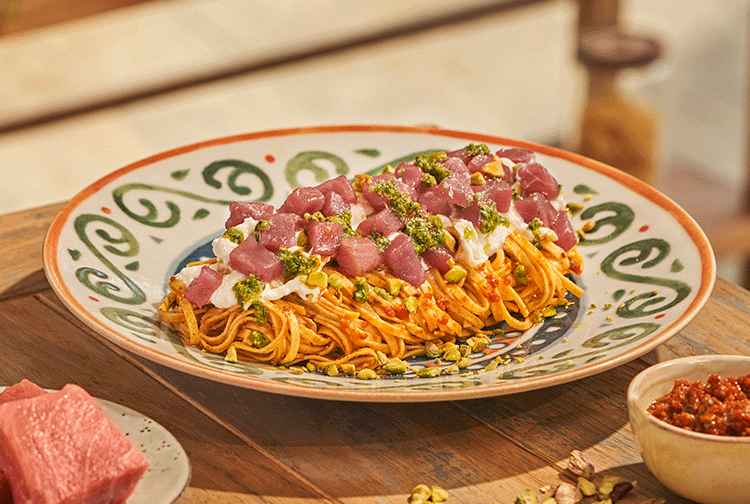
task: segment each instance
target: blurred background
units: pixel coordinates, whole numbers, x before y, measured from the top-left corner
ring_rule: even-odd
[[[105,174],[154,153],[206,139],[264,129],[331,124],[368,124],[431,125],[534,141],[584,153],[644,179],[682,205],[707,232],[717,254],[720,276],[747,286],[750,249],[750,154],[750,0],[7,0],[0,0],[0,214],[65,201]]]

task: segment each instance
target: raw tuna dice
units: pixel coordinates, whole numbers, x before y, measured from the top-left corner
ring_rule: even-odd
[[[312,187],[301,187],[293,190],[290,194],[278,209],[278,213],[292,213],[301,216],[314,213],[321,210],[324,204],[325,200],[324,194],[316,188]]]
[[[422,254],[423,259],[428,266],[438,269],[441,274],[445,274],[451,267],[451,260],[454,258],[446,246],[441,246],[443,247],[431,248],[426,249]]]
[[[223,278],[221,274],[205,264],[198,275],[190,284],[184,294],[185,299],[200,307],[206,304],[210,299],[213,293],[221,286]]]
[[[229,205],[230,215],[225,224],[226,229],[234,227],[242,223],[246,218],[251,217],[257,221],[262,220],[268,220],[274,212],[274,205],[258,202],[234,202]]]
[[[363,234],[370,234],[374,231],[380,232],[386,236],[402,228],[403,224],[394,211],[387,207],[377,213],[368,217],[358,225],[357,230],[358,231]]]
[[[528,164],[520,165],[516,173],[516,179],[519,183],[522,190],[522,195],[528,195],[534,193],[540,193],[550,200],[554,199],[559,195],[560,189],[558,182],[543,166],[537,163],[530,163]]]
[[[489,180],[484,186],[480,186],[485,195],[495,202],[496,209],[501,213],[505,213],[509,210],[512,199],[512,188],[503,180]]]
[[[331,191],[325,194],[325,201],[320,213],[327,217],[341,215],[346,211],[350,209],[350,204],[345,201],[338,193]]]
[[[259,232],[259,241],[262,246],[277,254],[281,247],[288,248],[297,244],[297,233],[302,230],[306,222],[304,218],[294,213],[276,213],[269,219],[270,227]]]
[[[450,215],[451,211],[451,206],[445,195],[443,190],[438,186],[434,186],[426,190],[425,190],[418,196],[417,201],[419,203],[422,210],[429,214],[436,215]]]
[[[250,237],[244,241],[230,252],[229,257],[230,267],[235,270],[245,275],[254,274],[261,280],[267,283],[271,281],[282,277],[283,273],[283,265],[276,255],[267,249]]]
[[[316,186],[316,187],[321,193],[325,194],[332,191],[340,195],[344,201],[350,204],[356,203],[357,199],[357,196],[348,179],[343,175],[336,177],[328,180]]]
[[[514,207],[526,223],[531,222],[534,218],[539,218],[542,222],[544,226],[549,227],[552,222],[557,216],[557,211],[545,197],[538,193],[534,193],[521,199],[515,200],[513,203]]]
[[[347,275],[352,276],[359,276],[383,264],[384,260],[383,254],[378,247],[371,239],[360,236],[346,238],[342,240],[338,251],[336,255],[336,259],[342,272]]]
[[[520,148],[502,148],[496,152],[496,155],[501,158],[506,158],[517,164],[524,163],[529,163],[535,160],[535,155],[532,151]]]
[[[480,172],[485,165],[490,162],[494,162],[495,160],[494,156],[481,154],[473,157],[467,166],[470,173]]]
[[[0,407],[0,464],[11,486],[15,504],[65,504],[123,503],[132,492],[149,465],[148,461],[138,450],[106,417],[91,397],[77,385],[67,385],[60,391],[4,403]]]
[[[340,224],[333,222],[311,220],[308,226],[308,235],[310,246],[310,254],[318,254],[322,256],[330,256],[335,255],[340,245],[343,234],[343,228]]]
[[[402,162],[395,170],[395,175],[406,184],[412,192],[420,190],[422,179],[425,173],[419,167],[412,163],[408,163]]]
[[[409,283],[415,287],[419,287],[426,279],[426,271],[416,253],[413,240],[407,234],[399,233],[393,239],[385,252],[385,264],[393,275]]]

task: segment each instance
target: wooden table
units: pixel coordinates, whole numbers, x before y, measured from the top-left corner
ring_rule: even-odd
[[[593,377],[542,390],[501,397],[441,403],[375,404],[325,401],[295,398],[231,387],[186,375],[128,354],[85,327],[58,300],[46,281],[42,268],[42,242],[47,228],[61,204],[0,216],[0,249],[4,258],[0,280],[0,384],[8,385],[27,378],[46,388],[58,389],[67,383],[78,383],[93,395],[128,406],[154,419],[173,433],[184,446],[192,465],[192,481],[180,503],[405,503],[412,488],[419,483],[442,486],[450,492],[448,503],[513,504],[516,495],[527,488],[538,490],[568,477],[564,468],[571,449],[580,449],[590,456],[600,474],[611,474],[638,481],[636,489],[620,502],[637,503],[664,497],[668,503],[686,502],[668,491],[650,475],[635,447],[626,412],[625,393],[629,381],[648,365],[678,356],[717,353],[750,355],[750,292],[719,278],[705,307],[684,330],[656,350],[636,360]]]

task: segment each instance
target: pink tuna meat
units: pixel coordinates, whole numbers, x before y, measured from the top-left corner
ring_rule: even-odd
[[[23,379],[22,381],[12,386],[6,388],[0,395],[0,404],[11,401],[34,397],[48,392],[27,379]],[[13,504],[13,500],[11,490],[10,483],[3,473],[0,471],[0,504]]]
[[[270,227],[259,232],[259,241],[262,246],[273,252],[277,253],[281,247],[288,248],[297,244],[297,239],[296,234],[301,231],[306,223],[305,219],[294,213],[277,213],[270,217]]]
[[[441,274],[444,274],[451,269],[451,261],[453,257],[451,253],[447,247],[443,246],[435,248],[429,248],[422,253],[422,257],[427,265],[435,268],[439,270]]]
[[[273,205],[257,202],[234,202],[229,205],[230,215],[225,224],[226,229],[234,227],[242,223],[246,218],[251,217],[255,220],[268,220],[274,212],[274,208]]]
[[[345,201],[338,193],[331,191],[324,195],[325,201],[321,211],[322,214],[327,217],[341,215],[345,212],[350,209],[350,204]]]
[[[384,260],[383,254],[378,247],[371,239],[361,236],[347,237],[342,240],[336,255],[336,259],[342,272],[346,275],[351,276],[359,276],[383,264]]]
[[[394,276],[409,283],[415,287],[419,287],[426,279],[426,272],[414,248],[414,242],[410,237],[403,233],[399,233],[391,242],[385,253],[385,261],[386,265]]]
[[[34,383],[24,378],[22,381],[5,389],[0,395],[0,404],[11,401],[33,397],[47,393],[45,390]]]
[[[221,284],[223,279],[222,275],[205,264],[196,278],[189,285],[184,294],[185,299],[200,307],[206,304],[210,299],[212,295]]]
[[[316,188],[312,187],[301,187],[293,190],[290,194],[278,209],[278,213],[292,213],[301,216],[314,213],[321,210],[325,202],[324,194]]]
[[[375,210],[380,210],[386,206],[388,202],[387,198],[370,189],[373,187],[386,182],[392,182],[398,190],[408,195],[412,196],[412,191],[402,180],[389,173],[385,173],[373,177],[370,181],[363,183],[363,194],[366,199]]]
[[[393,232],[397,231],[403,227],[403,223],[398,217],[393,210],[387,207],[380,211],[366,218],[358,226],[356,230],[363,234],[370,234],[374,231],[377,231],[387,236]]]
[[[346,203],[352,204],[357,202],[357,196],[348,179],[343,175],[336,177],[328,180],[316,186],[316,187],[321,193],[325,194],[332,191],[338,193]]]
[[[311,220],[307,229],[310,246],[310,254],[318,254],[322,256],[331,256],[336,253],[340,245],[343,234],[343,228],[340,224],[333,222]]]
[[[76,385],[67,385],[60,391],[0,404],[0,464],[10,482],[15,504],[86,504],[123,503],[132,492],[149,465],[148,461],[138,450],[106,417],[88,393]]]
[[[518,148],[502,148],[496,152],[496,155],[501,158],[506,158],[517,164],[522,163],[529,163],[535,160],[535,154],[531,151],[526,149]]]
[[[283,273],[283,265],[276,255],[261,245],[251,236],[245,240],[230,252],[229,257],[229,263],[231,268],[245,275],[254,274],[261,280],[267,283],[271,281],[282,277]]]
[[[524,196],[534,193],[540,193],[548,199],[553,200],[559,195],[560,189],[558,182],[543,166],[537,163],[529,163],[531,164],[520,165],[516,173],[516,179],[520,185]]]

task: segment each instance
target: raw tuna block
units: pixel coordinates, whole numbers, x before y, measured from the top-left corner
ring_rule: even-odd
[[[12,386],[6,388],[0,395],[0,404],[10,401],[21,399],[28,398],[47,393],[46,391],[29,380],[23,379],[22,381]],[[4,474],[0,471],[0,504],[13,504],[11,489],[10,484]]]
[[[11,401],[33,397],[47,393],[45,390],[27,379],[23,379],[22,381],[12,386],[6,388],[0,395],[0,404]]]
[[[0,404],[0,467],[10,483],[15,504],[122,504],[132,492],[149,465],[148,461],[138,450],[106,417],[88,393],[76,385],[66,385],[63,390]]]

